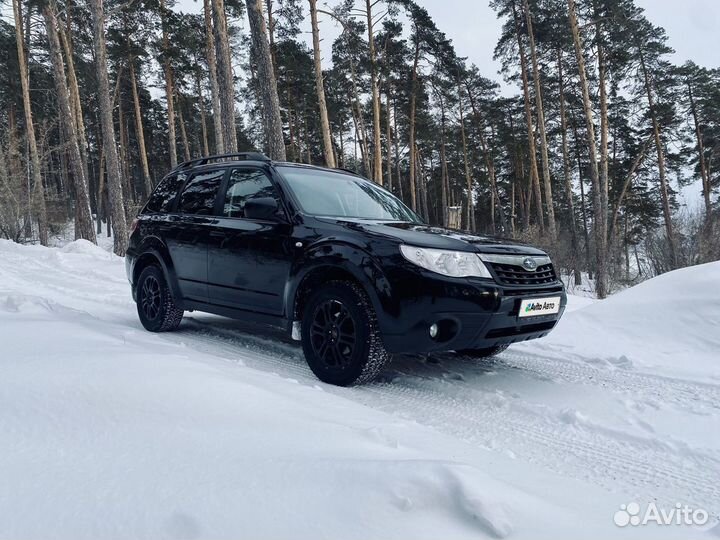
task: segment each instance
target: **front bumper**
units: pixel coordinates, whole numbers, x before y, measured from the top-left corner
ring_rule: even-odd
[[[393,281],[391,307],[377,316],[386,348],[392,353],[417,353],[438,351],[487,348],[495,345],[515,343],[545,336],[553,329],[563,314],[568,298],[560,281],[540,287],[524,288],[502,286],[490,280],[447,278],[426,272],[414,272],[414,276],[405,275],[403,281]],[[518,318],[521,300],[531,298],[539,298],[561,297],[561,305],[557,314]],[[439,329],[437,337],[431,338],[429,329],[432,324],[437,324]]]

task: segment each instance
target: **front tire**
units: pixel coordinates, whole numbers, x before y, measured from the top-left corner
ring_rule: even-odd
[[[137,286],[137,310],[140,321],[145,329],[152,332],[162,332],[175,330],[179,325],[183,317],[183,310],[176,306],[162,270],[157,266],[149,266],[141,272]]]
[[[500,344],[492,347],[477,349],[468,349],[456,351],[456,354],[468,358],[472,358],[476,359],[487,358],[495,356],[506,350],[509,346],[509,344]]]
[[[365,292],[356,283],[341,281],[333,281],[321,287],[311,294],[303,310],[301,338],[304,354],[310,368],[320,381],[339,386],[349,386],[368,382],[375,378],[389,361],[390,357],[383,344],[377,326],[376,315]]]

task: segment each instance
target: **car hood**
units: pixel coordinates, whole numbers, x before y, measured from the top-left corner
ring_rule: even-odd
[[[539,249],[502,238],[477,235],[457,230],[414,223],[402,222],[377,221],[347,218],[316,218],[324,222],[336,224],[341,227],[394,239],[401,243],[421,247],[462,251],[471,251],[481,253],[537,255],[545,255],[545,252]]]

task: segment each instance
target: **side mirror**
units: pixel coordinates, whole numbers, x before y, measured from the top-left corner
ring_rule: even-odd
[[[247,200],[244,207],[244,215],[246,219],[272,220],[277,218],[278,204],[276,200],[272,197],[258,197]]]

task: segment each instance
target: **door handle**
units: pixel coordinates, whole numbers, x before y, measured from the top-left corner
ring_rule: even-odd
[[[209,234],[212,237],[219,238],[223,238],[227,235],[223,232],[219,231],[210,231]]]

